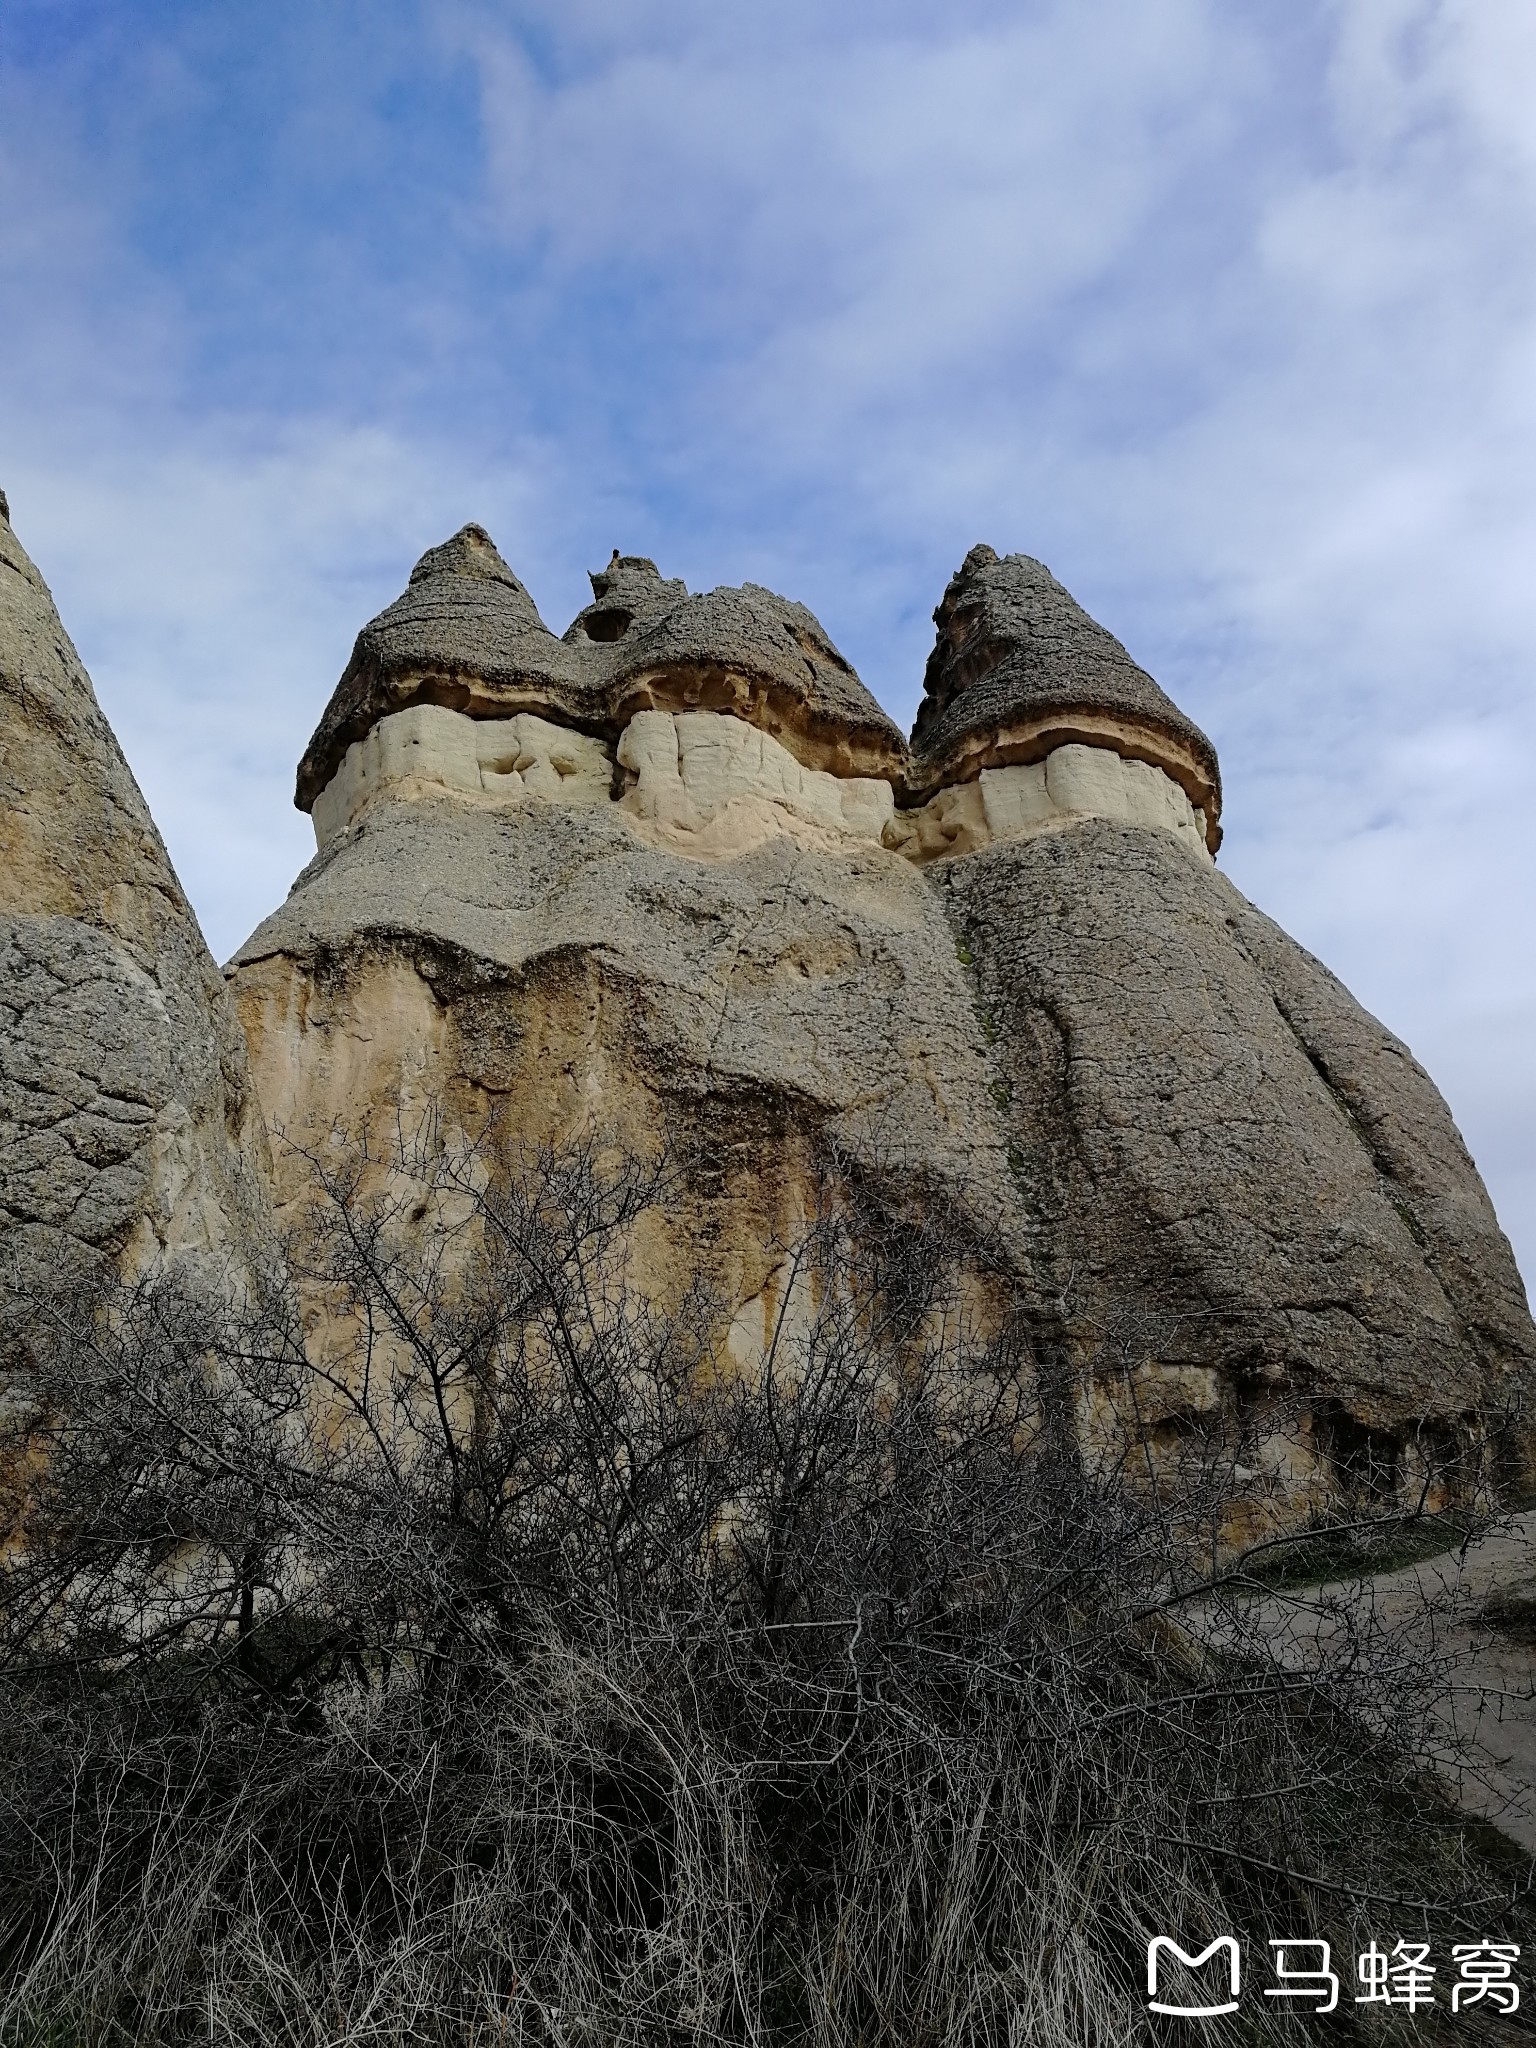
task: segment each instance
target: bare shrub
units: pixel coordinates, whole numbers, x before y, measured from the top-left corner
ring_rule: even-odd
[[[1421,1772],[1440,1666],[1357,1604],[1287,1645],[1215,1535],[1232,1494],[1232,1446],[1189,1447],[1173,1494],[1105,1461],[1085,1466],[1040,1385],[1027,1312],[978,1328],[942,1239],[844,1192],[781,1257],[779,1322],[761,1357],[724,1359],[727,1307],[700,1287],[660,1307],[635,1283],[636,1228],[670,1201],[669,1175],[590,1144],[496,1169],[481,1148],[375,1160],[331,1148],[314,1160],[315,1201],[283,1286],[253,1300],[211,1300],[168,1278],[86,1302],[29,1296],[17,1422],[33,1481],[5,1568],[0,1675],[10,1736],[0,1763],[5,2038],[79,2043],[304,2042],[1107,2044],[1142,2038],[1146,1939],[1237,1931],[1332,1935],[1342,1951],[1386,1910],[1402,1932],[1476,1906],[1477,1933],[1507,1923],[1522,1883],[1453,1819]],[[1285,2027],[1255,2007],[1246,2038]]]

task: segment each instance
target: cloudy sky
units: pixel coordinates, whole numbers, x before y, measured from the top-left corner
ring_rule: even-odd
[[[1531,0],[441,0],[5,0],[0,7],[0,470],[18,531],[49,579],[221,957],[281,898],[313,842],[291,803],[292,769],[362,621],[398,592],[417,553],[472,517],[486,524],[559,631],[612,547],[651,554],[695,588],[754,578],[807,601],[893,714],[910,719],[942,585],[973,540],[1040,556],[1215,737],[1228,783],[1225,869],[1405,1036],[1443,1084],[1531,1277],[1536,1271],[1536,17]]]

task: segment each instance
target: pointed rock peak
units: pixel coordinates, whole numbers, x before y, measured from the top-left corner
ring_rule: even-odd
[[[655,562],[647,557],[623,555],[616,548],[604,569],[588,572],[595,602],[632,595],[639,597],[651,594],[673,602],[680,601],[688,595],[684,580],[662,578]]]
[[[475,717],[505,717],[521,711],[587,724],[601,713],[573,655],[546,627],[532,598],[482,527],[471,523],[423,555],[412,570],[406,590],[359,632],[351,658],[299,765],[295,801],[308,810],[340,765],[349,744],[364,737],[380,719],[420,701],[462,710]]]
[[[501,555],[487,531],[475,522],[464,526],[448,540],[427,550],[410,572],[409,584],[414,586],[426,580],[450,576],[473,577],[504,584],[523,592],[524,587]]]
[[[1081,654],[1091,649],[1102,665],[1143,675],[1117,640],[1084,611],[1044,564],[1024,553],[1000,557],[989,544],[974,545],[949,583],[933,616],[938,632],[925,677],[925,694],[943,708],[965,689],[1014,654],[1033,649],[1039,666],[1049,665],[1051,650]]]
[[[6,524],[10,524],[10,511],[8,497],[4,489],[0,487],[0,517]]]
[[[589,573],[595,601],[578,615],[564,636],[568,642],[612,643],[623,638],[633,624],[655,618],[684,602],[689,594],[683,580],[662,578],[654,561],[644,557],[621,555],[616,548],[606,567]]]
[[[1181,711],[1116,638],[1088,614],[1042,562],[1021,553],[1001,557],[986,543],[971,548],[933,613],[937,630],[912,739],[918,786],[928,788],[967,778],[987,767],[1042,758],[1052,747],[1075,740],[1106,747],[1162,767],[1206,814],[1209,844],[1219,840],[1220,779],[1216,753],[1207,736]]]

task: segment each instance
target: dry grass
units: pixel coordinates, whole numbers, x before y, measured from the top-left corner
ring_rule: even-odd
[[[1120,2044],[1151,2037],[1139,1978],[1149,1934],[1331,1934],[1521,1926],[1527,1866],[1453,1820],[1421,1773],[1426,1716],[1444,1679],[1432,1652],[1355,1608],[1302,1659],[1249,1631],[1242,1575],[1209,1567],[1234,1449],[1193,1445],[1179,1489],[1150,1501],[1125,1472],[1085,1469],[1041,1392],[1024,1314],[1003,1340],[980,1341],[954,1298],[952,1248],[845,1195],[784,1257],[787,1316],[763,1359],[733,1378],[713,1370],[723,1307],[697,1294],[662,1316],[626,1284],[626,1245],[667,1178],[590,1150],[531,1157],[505,1179],[451,1155],[369,1200],[364,1161],[323,1172],[317,1223],[289,1259],[329,1296],[349,1340],[314,1357],[285,1288],[237,1306],[165,1281],[98,1304],[32,1301],[24,1428],[47,1441],[47,1467],[5,1577],[0,1679],[11,1737],[0,1756],[1,2032],[14,2043],[595,2044]],[[1233,1594],[1219,1655],[1179,1624]],[[1233,2037],[1264,2039],[1287,2025],[1252,2001]]]

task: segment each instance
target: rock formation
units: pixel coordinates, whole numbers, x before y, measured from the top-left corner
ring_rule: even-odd
[[[956,852],[1048,822],[1055,815],[1101,814],[1196,835],[1213,856],[1220,843],[1220,776],[1213,745],[1104,629],[1088,617],[1043,565],[1021,554],[1001,560],[985,544],[972,549],[936,611],[937,640],[928,664],[912,745],[911,786],[931,799],[923,808]]]
[[[230,976],[272,1126],[309,1146],[338,1124],[379,1134],[431,1110],[470,1130],[499,1102],[527,1138],[557,1138],[591,1121],[645,1150],[664,1144],[686,1164],[692,1200],[657,1259],[681,1272],[702,1263],[739,1305],[742,1343],[773,1313],[774,1248],[806,1219],[830,1151],[880,1181],[890,1201],[948,1209],[978,1249],[1023,1228],[1000,1128],[989,1114],[991,1069],[944,907],[914,865],[883,845],[905,752],[901,738],[808,611],[752,587],[691,597],[644,562],[619,560],[593,579],[596,603],[560,642],[523,605],[485,633],[492,683],[461,668],[467,634],[412,652],[389,679],[397,709],[343,749],[351,699],[389,627],[369,625],[304,760],[298,802],[311,805],[321,848],[285,903],[238,952]],[[455,623],[475,587],[513,588],[487,539],[471,528],[428,558],[416,590],[453,583],[434,603]],[[305,1172],[278,1146],[279,1199],[293,1200]]]
[[[242,1039],[220,977],[149,814],[41,577],[16,538],[0,496],[0,1276],[12,1284],[67,1283],[107,1268],[134,1275],[168,1255],[208,1259],[221,1271],[248,1254],[267,1210],[265,1137]]]
[[[1444,1104],[1406,1050],[1217,873],[1221,785],[1212,743],[1036,561],[975,548],[946,591],[910,751],[811,614],[753,586],[692,596],[643,559],[619,557],[593,577],[594,602],[557,641],[481,530],[471,527],[423,558],[404,597],[366,628],[301,766],[297,801],[315,816],[318,856],[229,970],[269,1119],[291,1136],[435,1109],[468,1128],[501,1102],[526,1135],[558,1136],[592,1119],[642,1145],[664,1139],[689,1159],[691,1200],[660,1263],[681,1273],[703,1263],[738,1302],[742,1341],[773,1311],[774,1244],[808,1212],[833,1160],[892,1205],[944,1215],[983,1273],[1023,1290],[1042,1367],[1049,1360],[1086,1436],[1173,1448],[1191,1425],[1227,1424],[1250,1449],[1253,1481],[1300,1512],[1344,1482],[1446,1491],[1536,1366],[1536,1342],[1513,1259]]]
[[[979,1320],[1022,1315],[1043,1388],[1084,1442],[1173,1459],[1187,1434],[1213,1429],[1244,1449],[1241,1482],[1291,1520],[1349,1490],[1451,1497],[1497,1435],[1507,1462],[1523,1459],[1536,1338],[1511,1253],[1443,1101],[1406,1049],[1219,874],[1221,783],[1213,745],[1037,561],[974,548],[946,591],[910,747],[810,612],[754,585],[693,595],[643,558],[618,556],[592,577],[593,601],[558,639],[483,530],[472,525],[421,558],[402,597],[364,628],[299,767],[296,802],[314,818],[317,855],[226,970],[245,1045],[234,1040],[181,894],[39,581],[6,530],[7,675],[8,1081],[7,1215],[19,1230],[71,1229],[104,1247],[217,1227],[258,1165],[281,1209],[304,1201],[308,1153],[346,1132],[385,1146],[401,1125],[552,1141],[589,1129],[680,1162],[686,1194],[648,1247],[649,1284],[664,1292],[702,1271],[734,1305],[730,1349],[759,1345],[778,1304],[782,1246],[833,1188],[894,1218],[939,1219]],[[273,1149],[267,1164],[245,1094],[244,1048]]]

